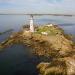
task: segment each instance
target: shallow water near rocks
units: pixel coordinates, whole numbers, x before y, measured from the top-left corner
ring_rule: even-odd
[[[35,57],[33,57],[33,56],[29,54],[30,49],[28,47],[21,45],[14,45],[8,48],[4,49],[4,51],[0,53],[0,75],[6,75],[4,74],[9,75],[37,75],[36,64]]]

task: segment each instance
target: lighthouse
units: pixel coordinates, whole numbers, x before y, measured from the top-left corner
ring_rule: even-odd
[[[30,15],[30,32],[34,32],[34,28],[33,21],[33,15]]]

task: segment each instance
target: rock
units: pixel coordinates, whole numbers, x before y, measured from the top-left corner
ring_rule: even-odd
[[[40,73],[44,73],[44,72],[47,68],[48,66],[49,68],[50,63],[45,62],[47,63],[41,62],[37,67],[39,70],[40,68]]]
[[[40,75],[66,75],[65,68],[64,64],[65,65],[63,62],[59,61],[54,61],[50,63],[48,62],[49,63],[44,62],[39,64],[37,67],[39,69],[40,73]]]
[[[45,62],[41,63],[36,67],[38,68],[41,75],[75,75],[75,56],[71,56],[73,57],[68,57],[56,59],[50,62],[46,62],[48,63]]]
[[[65,62],[67,67],[66,70],[67,68],[67,75],[75,75],[75,58],[73,57],[67,57],[69,58],[65,58]]]

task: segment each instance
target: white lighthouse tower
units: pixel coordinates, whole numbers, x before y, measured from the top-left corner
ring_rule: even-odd
[[[30,32],[34,32],[34,28],[33,21],[33,15],[30,15]]]

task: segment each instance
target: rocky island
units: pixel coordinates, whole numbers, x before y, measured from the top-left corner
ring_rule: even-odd
[[[39,75],[75,75],[75,44],[72,40],[72,37],[67,34],[64,33],[64,30],[59,27],[58,26],[58,25],[49,24],[47,25],[39,26],[35,26],[35,32],[33,33],[29,31],[29,27],[28,26],[24,26],[21,30],[21,31],[13,33],[9,38],[4,41],[0,43],[0,49],[8,47],[14,44],[22,44],[27,46],[33,49],[32,52],[32,53],[34,56],[38,56],[39,58],[41,57],[45,57],[48,59],[45,61],[43,61],[39,63],[38,64],[36,67],[38,69],[39,73]]]

